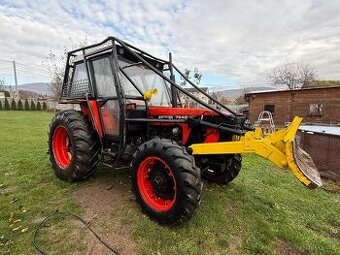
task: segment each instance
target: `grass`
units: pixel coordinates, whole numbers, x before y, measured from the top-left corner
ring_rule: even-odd
[[[225,187],[205,183],[202,204],[193,218],[181,227],[161,227],[141,214],[134,201],[128,201],[128,210],[121,214],[112,209],[111,218],[130,228],[140,254],[289,254],[340,254],[340,195],[322,190],[308,190],[297,181],[289,171],[282,171],[270,163],[256,156],[245,156],[241,173],[234,182]],[[80,215],[83,211],[74,200],[72,193],[96,181],[96,178],[109,178],[125,182],[129,181],[129,171],[109,171],[100,167],[95,176],[84,182],[76,184],[70,184],[59,181],[54,175],[49,162],[47,153],[47,139],[48,125],[53,115],[49,113],[39,112],[30,112],[0,111],[0,254],[7,252],[11,254],[36,254],[31,242],[33,232],[36,225],[43,217],[57,209],[64,211],[70,211]],[[72,254],[75,250],[82,251],[86,248],[81,242],[82,234],[74,233],[73,225],[58,223],[63,227],[63,231],[54,231],[55,225],[49,226],[40,238],[40,243],[48,250],[59,251],[52,254]],[[14,226],[10,227],[9,219],[13,213],[13,219],[21,219],[17,226],[29,229],[25,232],[13,231]],[[9,245],[8,239],[14,241]],[[81,233],[84,229],[77,229]]]

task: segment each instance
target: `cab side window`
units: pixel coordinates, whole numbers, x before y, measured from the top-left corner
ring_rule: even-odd
[[[114,78],[109,57],[105,57],[105,58],[98,59],[93,61],[92,62],[94,73],[95,82],[97,87],[97,92],[99,97],[112,97],[117,96]]]

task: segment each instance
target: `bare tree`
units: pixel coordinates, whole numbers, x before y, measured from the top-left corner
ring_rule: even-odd
[[[60,97],[62,88],[64,75],[64,71],[67,55],[67,51],[66,46],[63,53],[59,55],[55,54],[51,49],[50,51],[47,58],[46,59],[47,63],[47,67],[50,75],[51,81],[48,87],[49,91],[51,92],[54,98],[58,98]]]
[[[196,85],[200,84],[202,76],[202,73],[197,69],[199,68],[194,68],[194,81],[196,84]]]
[[[299,89],[308,84],[317,78],[317,71],[315,66],[309,64],[305,64],[301,62],[288,62],[274,68],[271,72],[269,76],[271,82],[276,85],[283,85],[287,86],[291,90],[295,89]]]
[[[246,90],[244,87],[241,91],[241,93],[235,100],[235,104],[240,105],[245,104],[246,102],[245,98]]]
[[[57,53],[55,53],[51,50],[50,50],[48,55],[46,58],[47,69],[48,69],[50,75],[51,81],[48,88],[49,90],[52,94],[54,98],[60,98],[63,83],[66,60],[67,60],[67,54],[69,50],[68,49],[65,45],[63,51],[61,51]],[[74,48],[79,48],[84,46],[88,43],[86,37],[82,42],[74,44],[71,38],[69,38],[70,44]]]
[[[4,87],[5,82],[3,78],[0,78],[0,90],[4,90],[5,86]]]
[[[199,85],[201,81],[202,75],[202,74],[197,67],[195,67],[193,73],[194,83],[197,85]],[[188,78],[186,79],[191,80],[192,77],[189,75],[193,72],[191,70],[186,68],[183,74],[184,74],[185,78]],[[187,82],[186,81],[182,76],[181,78],[180,86],[181,84],[181,86],[185,86]]]

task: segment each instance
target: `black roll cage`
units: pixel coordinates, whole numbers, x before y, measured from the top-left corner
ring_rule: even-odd
[[[224,117],[227,117],[226,113],[203,101],[175,82],[174,70],[191,86],[205,96],[212,102],[219,106],[219,107],[235,117],[239,116],[236,112],[221,103],[192,82],[173,64],[171,54],[169,54],[169,60],[165,60],[155,57],[148,53],[132,45],[121,40],[116,37],[110,36],[101,42],[96,44],[89,45],[69,52],[68,54],[66,67],[62,91],[66,88],[69,79],[68,74],[72,64],[71,57],[75,58],[77,56],[82,55],[82,59],[86,66],[89,83],[89,94],[95,93],[96,89],[91,78],[87,61],[91,57],[102,54],[105,52],[113,52],[114,67],[122,73],[143,97],[143,93],[140,89],[118,64],[118,56],[120,52],[124,52],[122,57],[126,57],[132,61],[141,62],[166,81],[171,85],[171,93],[170,95],[172,107],[177,107],[178,103],[178,96],[177,91],[181,92],[196,102]],[[124,91],[121,87],[120,80],[116,77],[117,72],[113,72],[115,77],[118,90],[116,91],[119,98],[125,98]],[[170,72],[170,78],[162,73],[164,65],[167,65]],[[63,97],[63,94],[59,100],[70,99],[70,97]]]
[[[137,63],[142,63],[171,85],[169,93],[172,107],[177,107],[180,100],[178,90],[196,102],[213,111],[219,115],[225,118],[227,123],[232,116],[236,121],[231,128],[225,127],[223,123],[218,125],[201,120],[194,120],[189,117],[188,120],[180,119],[157,119],[156,122],[165,122],[178,123],[189,122],[193,125],[201,125],[216,128],[223,132],[238,135],[243,135],[245,130],[251,130],[244,123],[245,118],[224,105],[204,91],[187,78],[172,62],[172,57],[170,52],[168,61],[157,58],[144,51],[117,38],[111,36],[99,43],[87,46],[68,52],[61,96],[59,102],[62,103],[78,103],[85,100],[89,106],[89,100],[94,99],[103,106],[110,99],[118,100],[120,107],[119,135],[114,137],[106,137],[112,141],[119,142],[119,147],[113,167],[117,164],[123,153],[126,146],[126,142],[127,123],[136,122],[141,122],[146,123],[147,128],[146,135],[149,139],[150,133],[150,122],[156,121],[148,118],[127,118],[126,99],[134,99],[143,100],[146,108],[146,112],[148,112],[148,104],[144,97],[143,91],[135,83],[118,63],[118,57]],[[116,88],[117,96],[113,97],[98,97],[97,89],[93,80],[94,74],[91,66],[88,61],[104,55],[108,55],[112,69]],[[82,87],[83,91],[79,91],[72,95],[72,91],[77,90],[77,88],[72,88],[73,84],[70,80],[74,74],[70,75],[70,68],[74,73],[74,66],[79,63],[84,63],[88,80],[84,87]],[[221,108],[228,112],[224,112],[206,103],[175,82],[174,70],[186,81],[186,82]],[[127,78],[130,83],[134,86],[141,96],[126,96],[118,76],[119,72]],[[164,71],[170,71],[170,78],[162,73]],[[102,153],[109,153],[104,151],[102,138],[100,140],[102,149]],[[99,115],[102,127],[104,127],[102,116]],[[91,108],[89,107],[90,114],[94,117]],[[95,123],[95,128],[97,132],[99,131]],[[167,64],[168,69],[164,69]],[[169,90],[167,85],[165,90]]]

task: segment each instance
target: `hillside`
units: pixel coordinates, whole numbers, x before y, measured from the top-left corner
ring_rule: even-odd
[[[27,91],[32,92],[39,95],[51,95],[51,91],[50,93],[48,86],[49,86],[49,83],[43,82],[39,82],[35,83],[29,83],[18,85],[18,88],[19,90],[27,92]],[[15,86],[5,86],[5,89],[14,91],[15,90]]]

